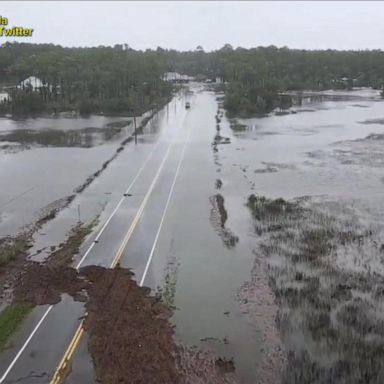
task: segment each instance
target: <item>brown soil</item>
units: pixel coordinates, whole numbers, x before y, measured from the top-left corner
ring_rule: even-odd
[[[32,304],[36,305],[57,303],[62,293],[67,293],[77,300],[86,301],[87,316],[84,323],[84,328],[88,335],[88,348],[93,360],[97,380],[102,383],[159,384],[190,384],[207,383],[216,384],[235,383],[233,362],[222,359],[217,359],[205,353],[175,345],[173,337],[173,329],[169,321],[172,311],[157,298],[150,296],[148,288],[139,287],[132,278],[133,274],[127,269],[107,269],[96,266],[88,266],[77,271],[73,268],[31,263],[18,280],[14,298],[15,302]]]
[[[72,229],[68,237],[63,245],[58,249],[51,253],[47,259],[45,264],[51,267],[68,266],[73,261],[73,257],[79,252],[79,249],[85,238],[90,232],[92,228],[95,223],[95,221],[87,225],[82,224],[84,223],[79,223],[74,227]]]
[[[92,266],[82,269],[80,273],[86,277],[92,283],[88,289],[89,299],[87,305],[88,315],[85,321],[85,329],[89,335],[89,350],[93,359],[97,378],[103,383],[123,383],[170,384],[179,382],[179,376],[174,361],[175,346],[173,340],[173,331],[168,321],[171,312],[158,299],[149,296],[149,290],[145,288],[140,288],[132,278],[132,273],[125,269],[103,269],[99,267]]]
[[[220,358],[218,359],[211,353],[207,352],[203,352],[199,349],[182,346],[177,346],[176,362],[177,368],[181,377],[180,384],[239,384],[235,374],[235,368],[232,360],[228,360]]]
[[[28,225],[24,231],[13,237],[8,237],[0,238],[0,254],[1,258],[0,269],[0,303],[9,303],[12,299],[12,292],[16,282],[20,276],[19,276],[29,263],[28,259],[28,251],[32,244],[34,233],[42,227],[47,222],[55,218],[58,212],[68,206],[76,195],[72,195],[56,201],[50,204],[42,210],[40,217],[35,223]],[[62,260],[62,265],[68,264],[77,252],[86,234],[87,228],[80,224],[73,228],[69,237],[64,245],[62,250],[55,252],[55,259]],[[64,252],[68,255],[64,257]]]
[[[57,272],[57,279],[61,276],[66,278],[68,273],[71,273],[71,268],[65,268],[72,262],[73,258],[78,252],[80,247],[86,236],[90,231],[94,223],[93,222],[86,226],[80,223],[73,228],[64,244],[59,248],[51,253],[44,265],[37,264],[28,260],[28,250],[31,245],[31,236],[28,234],[22,234],[15,238],[9,239],[20,244],[20,246],[12,248],[12,258],[6,263],[0,266],[0,302],[7,303],[12,303],[14,293],[20,297],[24,296],[24,290],[29,290],[33,291],[35,295],[41,297],[31,301],[40,304],[54,304],[60,301],[60,294],[67,291],[60,289],[63,285],[57,280],[54,285],[49,289],[54,289],[55,293],[48,291],[43,293],[42,288],[50,285],[39,281],[42,268],[49,268]],[[25,287],[22,285],[23,281],[23,275],[27,269],[29,274],[34,272],[36,280],[35,282],[31,279]],[[4,243],[8,239],[0,239],[0,253],[5,250]],[[26,301],[30,301],[26,291],[25,293]],[[76,286],[72,292],[76,292]]]
[[[34,305],[55,304],[61,301],[61,293],[66,293],[80,300],[80,295],[88,284],[82,279],[80,279],[76,270],[69,267],[57,267],[36,263],[30,263],[25,271],[19,275],[15,283],[14,292],[14,302],[19,303],[26,303]],[[86,297],[82,294],[82,301]]]

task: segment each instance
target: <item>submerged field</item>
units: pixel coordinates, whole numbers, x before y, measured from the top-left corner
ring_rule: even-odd
[[[268,199],[251,195],[248,202],[254,221],[254,228],[257,235],[256,258],[262,261],[278,306],[277,324],[283,341],[287,362],[282,375],[282,383],[381,383],[384,378],[384,323],[383,300],[384,285],[383,266],[384,247],[381,226],[374,224],[375,219],[369,224],[361,220],[358,209],[352,205],[342,205],[327,201],[316,202],[309,198],[288,202],[282,199]]]
[[[383,102],[374,91],[360,90],[349,92],[310,93],[285,113],[278,111],[262,118],[221,121],[219,135],[229,137],[231,145],[218,145],[214,155],[221,195],[226,203],[226,224],[240,238],[239,242],[248,241],[254,255],[254,263],[248,280],[240,287],[237,295],[241,307],[257,331],[262,333],[261,356],[255,376],[258,383],[381,383],[384,379],[384,303],[382,294],[384,287],[384,205],[382,199],[383,171]],[[248,231],[237,229],[239,209],[235,201],[242,201],[251,215]],[[251,383],[253,378],[246,376],[244,382]]]

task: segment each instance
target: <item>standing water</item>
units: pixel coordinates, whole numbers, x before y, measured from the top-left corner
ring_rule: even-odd
[[[158,253],[168,255],[162,290],[164,296],[176,309],[174,317],[177,338],[188,344],[215,351],[219,355],[234,359],[240,383],[276,383],[283,377],[283,383],[382,382],[382,358],[377,337],[384,336],[382,305],[382,221],[383,203],[381,197],[383,183],[384,137],[383,103],[376,92],[369,90],[309,95],[288,113],[275,113],[263,118],[229,121],[224,115],[216,94],[200,90],[193,101],[191,119],[191,147],[187,152],[179,182],[180,191],[168,215],[172,218],[182,206],[184,219],[166,227],[158,246]]]

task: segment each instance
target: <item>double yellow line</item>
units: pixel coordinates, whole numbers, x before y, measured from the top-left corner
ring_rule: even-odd
[[[119,261],[142,215],[151,194],[159,177],[170,152],[171,144],[170,144],[165,155],[149,188],[122,242],[109,268],[115,268]],[[68,347],[55,372],[50,384],[60,384],[68,372],[68,368],[75,352],[85,331],[83,327],[84,323],[83,319],[79,325]]]
[[[83,329],[84,320],[82,320],[77,329],[74,336],[71,341],[63,357],[60,362],[50,383],[60,383],[66,376],[69,371],[68,369],[72,358],[82,337],[84,333],[84,327]]]

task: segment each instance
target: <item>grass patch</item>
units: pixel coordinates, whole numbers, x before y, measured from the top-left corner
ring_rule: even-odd
[[[239,123],[236,119],[234,119],[230,121],[230,128],[234,131],[240,132],[245,131],[248,129],[248,126],[244,124]]]
[[[10,262],[16,259],[19,255],[23,254],[27,251],[30,246],[28,236],[24,234],[14,237],[7,237],[0,240],[0,267],[4,267]]]
[[[269,199],[263,196],[250,195],[248,199],[247,205],[250,209],[252,213],[254,218],[261,221],[265,221],[273,219],[278,219],[284,216],[302,213],[302,209],[297,203],[293,203],[286,201],[282,198],[274,199]]]
[[[384,336],[383,303],[384,279],[379,267],[382,260],[380,229],[375,227],[363,216],[364,220],[360,219],[359,211],[343,202],[318,202],[303,200],[270,199],[263,196],[250,195],[247,204],[252,214],[257,241],[256,255],[265,263],[270,286],[274,292],[279,309],[276,320],[285,347],[287,362],[282,375],[282,384],[318,384],[341,383],[355,384],[383,382],[384,362]],[[376,267],[378,271],[371,272],[371,265]],[[300,340],[297,344],[291,341]]]
[[[78,253],[81,246],[86,237],[91,233],[99,221],[99,215],[88,224],[79,223],[74,227],[72,229],[66,241],[62,244],[60,248],[55,251],[51,253],[47,261],[51,266],[67,266],[73,261],[73,257]]]
[[[33,306],[29,304],[11,304],[3,310],[0,314],[0,350],[6,348],[10,337],[18,330],[26,316],[30,313],[33,308]]]

